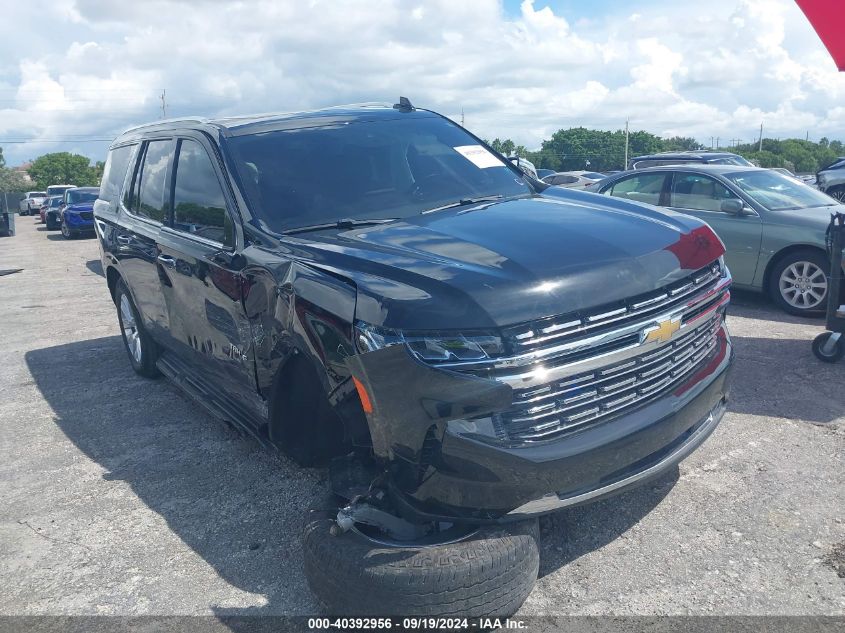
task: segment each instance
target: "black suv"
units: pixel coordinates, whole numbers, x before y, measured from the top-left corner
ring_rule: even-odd
[[[144,377],[163,373],[212,412],[305,464],[328,460],[332,491],[344,499],[310,521],[304,540],[305,572],[316,594],[336,613],[395,611],[406,613],[511,613],[521,604],[537,576],[536,515],[608,496],[669,470],[704,441],[724,414],[732,349],[724,321],[731,279],[722,259],[724,246],[706,224],[687,216],[589,193],[544,188],[459,125],[403,100],[395,106],[355,106],[300,113],[209,120],[189,119],[155,123],[126,131],[111,146],[95,213],[104,269],[132,367]]]
[[[816,183],[818,188],[840,202],[845,203],[845,157],[839,157],[831,164],[818,172],[816,178]]]
[[[754,166],[742,156],[733,153],[705,150],[699,151],[672,151],[634,157],[630,162],[631,169],[640,169],[659,166],[687,164],[708,164],[723,165]]]

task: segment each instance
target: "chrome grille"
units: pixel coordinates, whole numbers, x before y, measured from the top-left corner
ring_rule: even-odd
[[[535,387],[514,390],[513,405],[509,410],[494,417],[494,422],[501,439],[526,442],[551,439],[642,405],[677,387],[697,369],[704,365],[716,348],[723,318],[721,311],[716,311],[690,331],[656,349],[592,371],[576,374]]]
[[[717,286],[722,275],[722,271],[718,262],[714,262],[710,265],[702,268],[685,278],[652,293],[636,296],[618,304],[603,307],[559,319],[553,318],[537,321],[530,324],[506,329],[504,334],[517,353],[547,348],[565,339],[594,333],[621,326],[626,322],[657,313],[666,312],[683,305],[691,299],[700,295]]]

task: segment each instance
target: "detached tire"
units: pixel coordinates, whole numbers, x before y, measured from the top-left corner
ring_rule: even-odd
[[[476,533],[461,542],[425,547],[398,547],[381,545],[352,530],[334,537],[329,531],[334,522],[327,512],[313,515],[304,531],[303,548],[305,574],[310,587],[327,614],[336,616],[357,615],[450,617],[507,617],[516,612],[532,590],[539,571],[538,522],[533,520],[512,524],[480,527]]]

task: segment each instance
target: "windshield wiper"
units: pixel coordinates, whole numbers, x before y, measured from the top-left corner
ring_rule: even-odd
[[[342,218],[332,222],[304,226],[282,231],[282,235],[290,235],[314,231],[332,229],[345,229],[384,224],[397,220],[397,218],[363,219]]]
[[[498,195],[482,196],[477,197],[463,198],[451,203],[422,211],[421,214],[426,214],[476,203],[500,200],[505,196],[499,194]]]

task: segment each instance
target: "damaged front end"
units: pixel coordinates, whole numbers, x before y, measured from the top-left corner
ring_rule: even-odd
[[[723,319],[729,299],[730,274],[721,262],[714,262],[652,293],[586,312],[545,319],[495,331],[460,333],[422,332],[406,333],[357,323],[355,343],[360,353],[345,359],[368,419],[374,454],[387,469],[382,488],[389,493],[391,504],[403,517],[416,521],[486,522],[516,520],[613,494],[667,471],[703,442],[722,418],[728,394],[727,376],[734,352]]]

